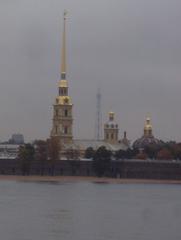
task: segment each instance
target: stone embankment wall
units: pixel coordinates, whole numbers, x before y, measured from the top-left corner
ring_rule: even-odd
[[[63,160],[52,163],[50,161],[42,162],[32,162],[28,164],[25,164],[16,159],[0,159],[0,174],[9,175],[46,175],[83,176],[95,176],[92,161],[83,161],[67,160]],[[111,161],[110,171],[106,175],[110,177],[123,178],[148,179],[171,179],[176,180],[181,179],[181,161],[177,161],[173,160],[169,161],[145,160],[138,160],[129,160]]]

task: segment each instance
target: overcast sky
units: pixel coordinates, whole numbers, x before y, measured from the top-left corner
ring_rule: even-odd
[[[101,87],[102,99],[102,120],[106,121],[108,111],[113,110],[116,114],[116,120],[120,127],[120,139],[126,129],[129,139],[134,140],[142,135],[145,118],[148,114],[151,116],[154,129],[154,135],[158,138],[165,140],[171,139],[181,141],[181,18],[181,0],[72,0],[0,0],[0,140],[7,140],[12,133],[23,133],[26,140],[45,138],[49,137],[52,124],[52,106],[56,96],[59,77],[61,40],[63,23],[62,18],[64,9],[68,9],[69,15],[67,22],[67,36],[68,42],[67,51],[69,92],[72,97],[74,105],[74,138],[93,138],[95,134],[96,106],[96,95],[98,87]]]

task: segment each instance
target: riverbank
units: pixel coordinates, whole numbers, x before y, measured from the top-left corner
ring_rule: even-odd
[[[92,177],[72,176],[26,176],[8,175],[0,175],[0,181],[10,181],[39,182],[67,182],[65,183],[72,182],[87,182],[107,184],[181,184],[181,180],[165,180],[145,179],[128,179],[108,178],[102,177],[104,178]]]

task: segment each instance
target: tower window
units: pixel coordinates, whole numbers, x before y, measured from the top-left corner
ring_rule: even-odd
[[[68,115],[68,111],[69,110],[65,109],[64,114],[65,117],[69,116]]]
[[[67,134],[68,132],[68,127],[64,127],[64,134]]]
[[[67,134],[68,132],[68,127],[66,125],[64,128],[64,134]]]
[[[59,95],[61,96],[65,95],[64,94],[63,88],[59,88]]]

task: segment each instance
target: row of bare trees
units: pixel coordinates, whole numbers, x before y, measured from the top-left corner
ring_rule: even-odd
[[[46,162],[49,161],[51,168],[51,175],[54,175],[55,164],[58,159],[59,161],[60,155],[60,146],[59,142],[57,138],[50,138],[52,139],[44,140],[38,140],[33,143],[35,144],[27,144],[20,146],[19,151],[18,159],[19,161],[21,170],[23,175],[27,175],[30,173],[30,169],[33,162],[38,162],[40,166],[40,169],[41,175],[44,175],[44,171]]]
[[[30,170],[32,165],[34,162],[38,163],[40,170],[40,174],[44,176],[45,170],[46,165],[47,167],[47,163],[49,164],[50,174],[50,175],[54,175],[57,161],[60,160],[61,156],[61,147],[59,139],[55,137],[53,137],[53,138],[45,140],[37,140],[32,144],[26,144],[21,146],[19,150],[19,155],[18,157],[21,170],[22,174],[26,175],[30,174]],[[62,156],[68,160],[79,160],[80,156],[80,154],[79,150],[78,150],[70,148],[65,151],[64,152],[64,156]]]
[[[173,141],[171,141],[169,142],[163,143],[162,145],[152,144],[149,145],[144,148],[143,151],[137,154],[136,157],[141,159],[145,159],[150,158],[148,159],[166,160],[171,160],[175,159],[177,160],[181,160],[181,143],[177,143]]]
[[[125,151],[126,150],[120,150],[112,154],[112,158],[119,159],[148,159],[166,160],[170,160],[174,159],[181,160],[181,143],[177,143],[173,141],[169,141],[171,142],[168,142],[160,144],[150,144],[146,146],[142,149],[141,150],[137,149],[133,149],[129,148]],[[88,158],[94,159],[96,152],[93,148],[89,147],[85,152],[85,157]]]
[[[129,149],[126,151],[120,150],[115,153],[110,152],[103,146],[96,150],[96,151],[92,148],[88,148],[85,152],[85,157],[93,159],[93,167],[96,175],[101,176],[107,175],[109,173],[112,159],[134,159],[132,158],[141,159],[145,159],[149,158],[151,159],[166,160],[177,159],[181,160],[181,143],[169,142],[162,145],[163,146],[153,145],[149,145],[144,149],[140,152],[139,150],[135,149]],[[45,170],[47,167],[47,162],[49,167],[49,174],[54,175],[57,162],[60,158],[61,147],[59,142],[57,138],[52,138],[45,141],[43,140],[38,140],[33,144],[26,144],[20,147],[19,152],[19,161],[21,170],[23,175],[27,175],[30,174],[31,166],[34,161],[38,164],[41,176],[45,174]],[[68,160],[80,160],[80,152],[75,149],[69,148],[64,152],[64,156]],[[70,161],[72,169],[79,167],[80,161]]]

